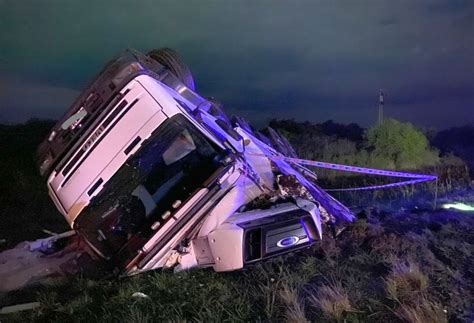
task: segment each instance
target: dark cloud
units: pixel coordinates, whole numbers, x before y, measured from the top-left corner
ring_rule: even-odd
[[[383,88],[387,93],[387,111],[396,117],[430,126],[444,127],[474,121],[473,105],[474,63],[474,1],[383,1],[369,0],[361,2],[335,1],[234,1],[230,2],[208,1],[88,1],[30,0],[14,1],[0,0],[0,97],[1,121],[17,122],[33,117],[58,117],[72,99],[110,58],[129,46],[143,51],[164,46],[176,48],[193,70],[200,93],[219,98],[231,113],[240,114],[260,124],[272,117],[293,117],[300,120],[322,121],[328,119],[344,122],[356,121],[366,126],[374,121],[378,89]],[[15,99],[23,90],[25,98]]]

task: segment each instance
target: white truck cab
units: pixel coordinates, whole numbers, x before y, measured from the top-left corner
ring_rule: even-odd
[[[216,271],[235,270],[253,262],[310,245],[321,238],[321,220],[319,210],[336,201],[331,198],[319,200],[306,196],[283,196],[278,189],[278,176],[298,176],[297,169],[286,163],[277,167],[270,159],[255,156],[280,153],[242,122],[231,122],[216,103],[197,94],[189,72],[173,50],[151,51],[147,56],[131,50],[108,65],[52,130],[39,149],[40,171],[46,177],[50,196],[71,227],[86,241],[96,254],[112,263],[127,275],[167,266],[177,266],[181,268],[213,266]],[[271,196],[272,206],[265,210],[248,206],[263,196]],[[321,190],[301,177],[308,189],[321,199]]]

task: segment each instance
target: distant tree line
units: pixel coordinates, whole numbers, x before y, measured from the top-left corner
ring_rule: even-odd
[[[441,177],[448,176],[468,182],[469,178],[468,174],[469,170],[468,165],[472,165],[474,160],[474,149],[472,145],[474,141],[474,127],[470,127],[448,131],[443,131],[433,136],[432,144],[425,134],[410,123],[405,123],[392,119],[388,119],[382,124],[373,126],[365,130],[356,124],[344,125],[329,121],[319,124],[312,124],[308,122],[297,122],[293,120],[272,120],[269,125],[287,138],[294,147],[298,155],[303,158],[323,161],[369,167],[404,170],[429,170],[441,174]],[[318,170],[318,172],[330,178],[349,175],[346,173],[339,173]],[[458,135],[464,139],[457,140]]]

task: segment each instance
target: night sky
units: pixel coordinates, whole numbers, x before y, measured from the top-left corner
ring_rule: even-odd
[[[439,0],[413,1],[169,1],[92,1],[42,0],[0,0],[0,123],[23,122],[31,118],[58,118],[107,61],[127,47],[145,51],[166,46],[178,50],[193,72],[198,92],[220,99],[228,113],[242,115],[258,126],[274,117],[321,122],[330,119],[344,123],[356,122],[364,126],[375,123],[379,88],[385,89],[387,115],[422,126],[440,129],[474,122],[474,1]]]

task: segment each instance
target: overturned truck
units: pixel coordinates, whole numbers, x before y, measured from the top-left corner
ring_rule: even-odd
[[[190,268],[211,266],[217,271],[235,270],[257,261],[309,246],[321,239],[323,225],[335,228],[354,218],[349,210],[315,184],[316,176],[312,171],[298,164],[289,162],[280,156],[297,157],[287,140],[270,128],[265,135],[252,129],[241,117],[228,118],[217,101],[205,98],[196,93],[192,76],[175,51],[166,48],[152,51],[146,55],[130,49],[108,64],[53,128],[38,150],[40,172],[46,178],[50,197],[69,224],[97,256],[114,265],[122,274],[131,275],[162,267]]]

